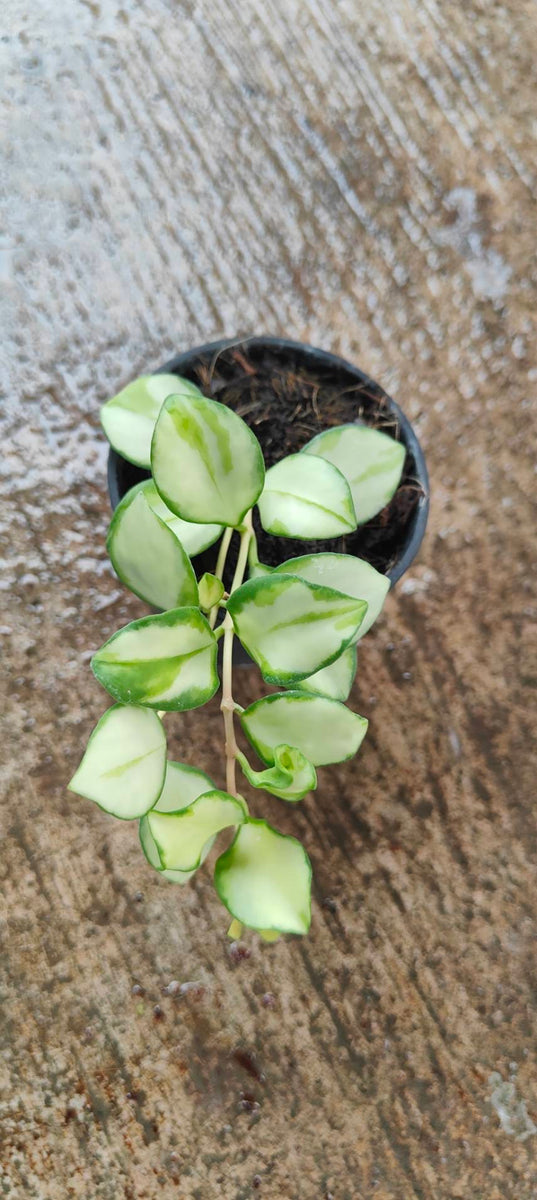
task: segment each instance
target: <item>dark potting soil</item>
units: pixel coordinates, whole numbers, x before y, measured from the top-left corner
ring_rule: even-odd
[[[307,370],[289,357],[282,363],[281,353],[265,348],[254,352],[244,345],[227,348],[212,358],[201,358],[187,376],[208,396],[227,405],[247,422],[260,442],[267,468],[285,456],[299,451],[314,436],[327,428],[358,421],[382,430],[399,440],[398,425],[380,388],[364,383],[349,384],[349,378],[335,379],[333,369]],[[413,460],[407,452],[402,479],[393,500],[373,519],[344,537],[311,541],[271,536],[262,529],[255,509],[254,520],[260,561],[274,567],[290,557],[321,551],[347,553],[364,558],[385,574],[393,565],[422,490],[413,475]],[[238,538],[235,534],[227,559],[225,582],[229,588],[237,556]],[[215,550],[211,548],[197,558],[198,571],[214,570]]]

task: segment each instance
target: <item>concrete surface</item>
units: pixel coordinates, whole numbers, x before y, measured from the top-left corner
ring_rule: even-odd
[[[1,239],[2,515],[3,768],[2,851],[2,1197],[89,1200],[244,1200],[255,1195],[286,1200],[528,1200],[537,1196],[535,747],[532,711],[537,675],[535,629],[535,146],[536,18],[530,2],[361,0],[183,0],[6,0],[0,53],[3,100],[4,219]],[[353,703],[372,723],[358,762],[323,770],[318,796],[289,811],[274,801],[269,815],[305,840],[316,869],[312,936],[267,947],[249,938],[250,957],[232,958],[208,872],[181,893],[152,876],[138,850],[136,832],[64,790],[106,699],[87,669],[90,651],[144,608],[119,586],[106,562],[105,444],[98,427],[98,403],[131,377],[182,348],[221,334],[280,331],[346,353],[381,381],[414,420],[427,452],[433,487],[431,523],[423,552],[362,649]],[[176,751],[220,777],[220,717],[213,703],[206,725],[193,713],[177,723]],[[256,673],[242,674],[237,689],[242,704],[259,694]],[[200,986],[164,995],[171,980]]]

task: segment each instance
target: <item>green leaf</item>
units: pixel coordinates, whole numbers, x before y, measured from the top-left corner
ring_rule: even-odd
[[[301,680],[335,659],[352,640],[367,610],[367,604],[328,588],[309,583],[295,576],[272,573],[269,577],[248,581],[232,593],[227,603],[236,633],[252,658],[258,663],[266,682],[288,684]]]
[[[305,455],[301,453],[284,458],[267,471],[263,492],[258,503],[261,522],[267,532],[284,537],[312,539],[342,536],[356,529],[355,515],[349,486],[342,473],[322,458],[316,460],[310,455]]]
[[[91,734],[85,754],[79,767],[68,786],[70,790],[96,803],[104,810],[122,819],[132,819],[143,816],[157,801],[163,789],[166,767],[166,740],[162,724],[155,712],[140,707],[116,705],[105,713]]]
[[[274,568],[268,566],[258,561],[253,563],[249,567],[249,578],[254,579],[268,576],[273,573]]]
[[[148,504],[143,483],[131,489],[120,502],[111,521],[106,544],[113,567],[119,577],[132,592],[151,605],[165,610],[183,605],[196,605],[198,601],[198,590],[193,568],[185,551],[175,535]]]
[[[243,754],[238,751],[237,758],[245,776],[253,787],[264,790],[282,799],[293,802],[301,800],[309,792],[317,787],[317,778],[315,768],[297,748],[283,744],[274,748],[274,765],[261,772],[254,771]]]
[[[220,898],[233,917],[247,926],[262,931],[302,934],[307,933],[311,919],[311,863],[303,847],[296,839],[282,835],[264,821],[248,819],[239,829],[232,844],[218,859],[215,866],[215,887]]]
[[[321,552],[317,554],[300,556],[287,560],[275,569],[278,573],[293,574],[310,582],[334,589],[346,595],[366,601],[368,606],[367,611],[353,639],[355,643],[367,633],[381,612],[390,587],[390,580],[378,571],[366,561],[351,555]]]
[[[140,376],[102,406],[100,416],[105,434],[116,451],[129,461],[141,467],[150,468],[151,441],[156,421],[164,400],[173,392],[189,396],[201,394],[195,385],[175,375],[156,374]]]
[[[337,660],[300,682],[299,690],[308,692],[344,702],[348,699],[356,673],[357,661],[356,647],[351,644],[340,656]]]
[[[257,439],[242,419],[224,405],[201,396],[193,398],[175,394],[167,399],[160,413],[153,436],[151,456],[153,478],[158,490],[168,507],[186,521],[221,524],[234,527],[239,525],[262,491],[264,479],[263,456]]]
[[[181,711],[205,704],[214,694],[219,684],[216,666],[217,646],[215,637],[205,617],[195,607],[184,607],[153,616],[149,616],[132,622],[113,635],[93,657],[91,665],[97,679],[116,698],[127,703],[137,703],[164,710]]]
[[[147,815],[148,826],[157,847],[162,867],[167,870],[191,871],[198,867],[209,840],[223,829],[238,825],[245,819],[246,809],[244,802],[223,791],[214,789],[201,795],[188,807],[176,813],[161,813],[154,809]]]
[[[310,762],[317,766],[344,761],[355,755],[365,735],[368,723],[366,719],[352,712],[339,702],[324,697],[309,695],[299,691],[291,691],[268,696],[256,701],[240,714],[240,722],[247,737],[263,761],[270,765],[274,763],[275,747],[285,742],[298,748]]]
[[[199,582],[199,604],[202,609],[208,612],[221,600],[224,593],[224,586],[221,580],[213,574],[206,571]]]
[[[171,882],[178,883],[182,885],[187,883],[195,873],[195,871],[165,870],[162,867],[158,850],[150,829],[147,816],[143,816],[139,823],[139,833],[140,843],[145,857],[149,864],[164,878]],[[212,843],[209,842],[202,857],[202,862],[210,851]]]
[[[172,531],[178,539],[189,557],[194,557],[212,545],[218,540],[223,530],[223,526],[215,524],[198,524],[183,520],[172,512],[163,501],[152,479],[144,481],[140,488],[151,508]]]
[[[172,761],[168,761],[166,765],[166,775],[163,789],[154,807],[155,811],[167,813],[175,813],[192,805],[199,796],[209,791],[213,791],[215,787],[214,783],[206,773],[189,765]]]
[[[302,449],[301,453],[321,457],[340,470],[349,482],[358,525],[364,524],[381,511],[392,498],[401,480],[406,453],[404,445],[381,431],[364,425],[349,424],[327,430],[316,436]]]
[[[232,939],[237,939],[241,937],[243,928],[242,923],[234,919],[231,922],[227,931],[227,936]]]
[[[190,806],[201,794],[214,789],[214,784],[204,772],[184,764],[169,761],[166,766],[166,776],[163,790],[154,808],[155,812],[177,812]],[[141,845],[145,856],[150,865],[169,881],[184,884],[192,877],[195,871],[166,870],[162,868],[159,852],[150,829],[147,817],[143,815],[139,824],[139,833]],[[214,839],[209,839],[202,854],[202,862],[211,849]]]

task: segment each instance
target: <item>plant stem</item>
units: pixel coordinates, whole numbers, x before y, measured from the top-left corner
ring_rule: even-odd
[[[237,796],[235,765],[238,748],[235,737],[233,716],[235,708],[232,692],[232,666],[234,631],[231,616],[227,613],[223,624],[224,632],[221,711],[223,715],[225,734],[226,772],[226,788],[229,794]],[[251,511],[245,517],[237,564],[231,588],[230,594],[242,584],[247,564],[249,547],[253,533]]]
[[[238,748],[235,737],[233,717],[234,708],[232,694],[232,656],[234,632],[231,617],[226,613],[224,624],[223,664],[221,709],[224,721],[226,766],[226,788],[229,794],[236,796],[235,757]]]
[[[250,568],[252,568],[257,565],[259,561],[258,554],[257,538],[252,524],[252,533],[248,551],[248,560]]]
[[[216,578],[222,580],[227,556],[233,532],[233,527],[227,527],[222,537],[219,550],[215,572]],[[209,624],[213,630],[217,617],[219,604],[213,605],[209,618]]]

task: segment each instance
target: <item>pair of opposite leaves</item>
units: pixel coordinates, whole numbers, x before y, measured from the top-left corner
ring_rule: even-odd
[[[356,644],[380,613],[390,582],[368,564],[346,555],[321,554],[289,560],[267,576],[246,582],[231,595],[226,605],[238,637],[260,668],[267,683],[299,688],[340,700],[347,700],[356,668]],[[135,621],[113,635],[95,655],[91,664],[98,679],[115,699],[124,703],[142,703],[158,709],[182,711],[204,705],[218,688],[216,637],[204,615],[193,604]]]
[[[199,603],[197,585],[187,552],[196,553],[219,535],[220,526],[199,524],[199,520],[215,516],[217,496],[229,498],[236,471],[230,445],[241,464],[240,478],[243,486],[254,476],[254,489],[242,495],[242,504],[251,505],[263,484],[263,468],[258,443],[242,420],[223,406],[206,399],[188,381],[175,381],[184,391],[168,397],[160,408],[162,394],[174,383],[174,377],[153,377],[138,381],[103,408],[103,420],[110,435],[125,452],[145,463],[150,451],[159,482],[159,491],[151,480],[132,490],[122,501],[111,523],[108,546],[115,570],[130,588],[143,598],[165,609]],[[361,633],[365,632],[380,610],[388,583],[365,562],[346,560],[361,576],[359,583],[332,577],[338,556],[324,556],[322,561],[304,557],[283,565],[283,569],[304,578],[302,586],[295,580],[249,583],[229,603],[237,632],[269,682],[291,684],[323,669],[339,657],[365,616],[365,604],[347,603],[347,612],[342,611],[342,598],[330,597],[325,585],[369,603],[370,616]],[[280,532],[319,532],[316,515],[321,509],[323,521],[329,512],[326,495],[318,496],[319,472],[333,473],[339,485],[349,486],[337,470],[321,458],[295,455],[269,470],[260,503],[283,503],[288,520],[284,531],[280,517],[272,527]],[[310,686],[346,699],[354,676],[355,656],[350,652],[335,671]],[[352,450],[353,438],[372,435],[398,453],[403,447],[378,432],[353,426],[319,435],[327,441],[327,449]],[[302,647],[309,645],[309,655],[293,654],[289,669],[290,626],[309,619],[312,629],[302,628]],[[315,470],[316,501],[299,497],[301,472]],[[267,487],[270,475],[279,477],[282,470],[292,473],[286,491]],[[281,602],[268,630],[261,609],[274,602],[279,592]],[[212,693],[208,676],[196,702],[203,703]],[[116,658],[119,646],[104,648],[103,659]],[[314,646],[322,626],[329,644]],[[161,497],[182,510],[182,517],[175,516]],[[172,487],[183,489],[183,498],[168,496]],[[188,696],[175,707],[192,707]],[[117,699],[140,698],[119,693],[112,690]],[[149,394],[154,409],[143,412]],[[235,509],[230,521],[240,517],[235,496]],[[206,675],[213,677],[208,652]]]
[[[155,712],[135,706],[114,706],[103,716],[90,740],[84,759],[69,788],[94,800],[107,811],[123,819],[139,818],[140,841],[147,861],[167,879],[184,885],[206,858],[218,834],[229,827],[236,830],[234,840],[215,863],[215,887],[221,899],[234,918],[256,930],[305,934],[310,924],[311,863],[299,842],[274,830],[264,821],[249,818],[244,801],[216,788],[205,773],[185,765],[166,761],[166,744],[163,726]]]
[[[263,527],[271,534],[309,538],[341,536],[352,531],[378,513],[392,497],[401,478],[405,455],[405,446],[378,430],[353,423],[321,432],[298,453],[283,459],[266,472],[259,443],[244,421],[224,405],[207,398],[189,381],[170,375],[141,376],[101,408],[103,428],[115,449],[130,461],[151,470],[158,492],[168,508],[182,520],[195,524],[239,527],[247,511],[257,502]]]
[[[261,931],[306,933],[310,922],[311,865],[305,850],[295,839],[281,835],[265,822],[249,818],[243,801],[215,788],[210,779],[202,772],[181,764],[166,762],[166,738],[160,718],[152,709],[135,705],[116,705],[105,713],[91,737],[83,760],[70,785],[70,789],[96,802],[108,812],[123,819],[140,819],[140,840],[147,860],[168,879],[183,884],[204,860],[220,831],[231,826],[238,829],[231,845],[215,863],[215,887],[221,899],[236,920]],[[253,772],[242,755],[239,760],[250,782],[286,799],[298,800],[316,782],[314,766],[351,757],[358,749],[367,729],[367,722],[338,703],[319,696],[291,693],[263,697],[240,715],[243,729],[267,767],[265,772]],[[285,793],[286,776],[298,784],[302,770],[301,787],[294,796]],[[299,749],[281,743],[285,736]]]

